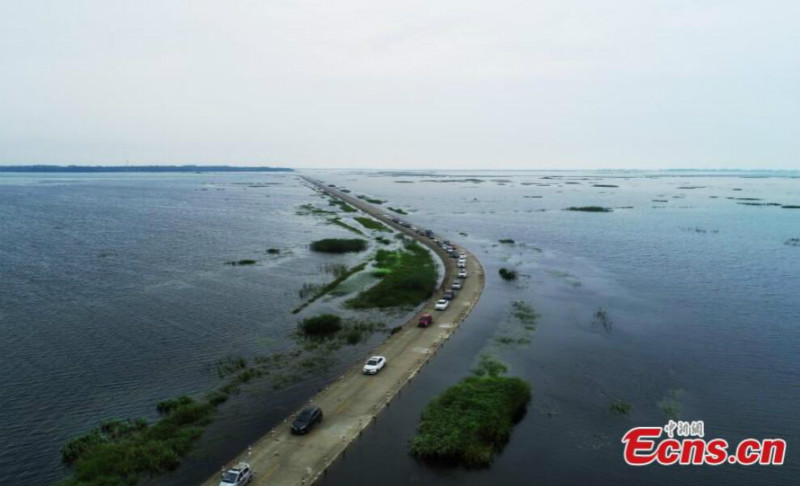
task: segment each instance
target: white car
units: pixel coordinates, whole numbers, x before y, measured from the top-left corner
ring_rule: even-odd
[[[219,486],[241,486],[250,482],[253,477],[252,471],[249,464],[241,462],[235,466],[225,471],[222,476]]]
[[[455,280],[452,284],[451,288],[455,290],[459,290],[462,289],[462,282],[459,280]]]
[[[467,265],[465,260],[458,260],[457,265],[458,268],[466,268],[466,264]]]
[[[463,268],[458,271],[458,277],[461,278],[467,278],[468,276],[466,268]]]
[[[450,301],[445,299],[441,299],[436,302],[435,306],[435,310],[441,310],[441,311],[445,310],[449,307]]]
[[[467,256],[466,253],[462,253],[464,252],[460,253],[459,258],[460,259],[466,260]]]
[[[364,374],[376,374],[385,366],[387,362],[385,357],[381,356],[374,356],[368,359],[363,369]]]

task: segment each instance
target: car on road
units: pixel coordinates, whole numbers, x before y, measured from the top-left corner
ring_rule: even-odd
[[[466,268],[463,268],[458,271],[458,277],[461,278],[467,278],[468,276]]]
[[[427,313],[425,313],[420,316],[418,323],[418,327],[428,327],[433,323],[433,319],[431,315]]]
[[[455,296],[455,291],[451,290],[446,290],[443,295],[443,299],[445,299],[449,301],[454,299],[456,295]]]
[[[387,362],[386,358],[382,356],[374,356],[368,359],[363,369],[364,374],[369,374],[373,375],[378,373],[382,369],[384,368]]]
[[[447,309],[450,303],[450,301],[445,299],[441,299],[436,302],[435,307],[434,305],[435,310],[440,310],[442,311]]]
[[[452,283],[451,288],[455,290],[459,290],[462,289],[462,283],[460,280],[456,280]]]
[[[219,485],[220,486],[242,486],[249,483],[253,477],[252,470],[249,464],[241,462],[231,468],[223,472]]]
[[[323,417],[322,411],[319,407],[311,406],[301,411],[295,418],[291,426],[291,433],[301,435],[310,432],[313,427],[322,421]]]
[[[462,259],[466,260],[467,256],[466,253],[462,253],[464,252],[460,253],[459,258]]]
[[[458,260],[457,265],[458,268],[466,268],[466,264],[467,265],[465,260]]]

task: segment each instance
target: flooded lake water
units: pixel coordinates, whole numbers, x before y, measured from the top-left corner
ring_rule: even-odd
[[[800,473],[794,446],[800,439],[800,420],[793,411],[800,398],[800,327],[800,248],[786,242],[800,236],[800,210],[765,204],[800,205],[800,179],[789,174],[719,174],[611,172],[464,172],[398,173],[354,171],[306,171],[308,175],[381,200],[410,214],[406,218],[468,247],[487,268],[486,289],[478,305],[451,340],[327,474],[323,484],[535,484],[614,483],[791,484]],[[336,309],[345,297],[324,298],[297,316],[290,312],[303,301],[297,293],[305,283],[327,283],[326,264],[355,265],[363,256],[318,256],[306,250],[309,242],[322,237],[350,237],[347,230],[325,222],[328,215],[298,214],[298,206],[308,203],[333,211],[294,174],[66,175],[0,174],[0,438],[0,483],[56,482],[67,472],[60,464],[58,450],[63,442],[111,417],[156,417],[155,402],[185,393],[200,394],[221,384],[213,363],[228,356],[250,357],[293,350],[292,332],[299,316]],[[480,470],[434,467],[415,461],[406,450],[426,402],[463,377],[483,352],[494,354],[534,387],[532,406],[491,468]],[[340,350],[325,373],[294,374],[290,383],[277,391],[268,380],[256,381],[224,406],[183,468],[158,482],[179,485],[203,479],[278,422],[384,337],[377,333],[369,342]],[[622,459],[621,435],[632,426],[664,425],[667,410],[684,420],[705,420],[707,436],[728,439],[783,437],[789,443],[786,464],[780,467],[628,467]],[[512,301],[527,301],[540,315],[529,342],[501,343],[518,332],[510,316]],[[396,324],[408,314],[369,312],[356,316]],[[612,415],[608,407],[616,398],[631,402],[630,415]],[[609,214],[565,211],[566,207],[593,205],[614,208]],[[520,280],[506,283],[496,274],[501,266],[518,269]],[[259,261],[253,267],[232,267],[224,262],[251,258]],[[593,315],[602,308],[609,320],[600,326]],[[280,248],[280,255],[267,255],[267,248]]]

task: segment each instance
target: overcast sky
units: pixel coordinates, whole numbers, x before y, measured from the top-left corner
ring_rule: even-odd
[[[477,1],[467,0],[159,1],[0,0],[0,164],[185,164],[277,165],[299,167],[484,168],[800,168],[800,3],[796,0],[573,0]]]

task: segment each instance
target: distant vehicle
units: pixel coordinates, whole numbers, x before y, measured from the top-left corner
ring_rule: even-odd
[[[455,297],[455,291],[451,290],[446,290],[443,295],[443,299],[445,299],[449,301],[454,299]]]
[[[466,253],[462,253],[464,252],[460,253],[459,258],[461,259],[465,259],[465,261],[467,257]]]
[[[445,299],[441,299],[436,302],[435,306],[435,310],[442,310],[442,311],[447,309],[450,303],[450,301]]]
[[[451,288],[455,290],[459,290],[462,289],[462,283],[460,280],[456,280],[452,283]]]
[[[461,278],[467,278],[468,276],[466,268],[463,268],[458,271],[458,277]]]
[[[363,369],[364,374],[376,374],[385,366],[387,362],[385,357],[381,356],[374,356],[368,359]]]
[[[420,316],[418,324],[419,327],[428,327],[433,324],[433,319],[431,315],[427,313],[425,313]]]
[[[459,260],[457,263],[458,268],[466,268],[466,261],[464,260]]]
[[[252,471],[249,464],[241,462],[224,472],[220,481],[219,486],[242,486],[250,482],[253,477]]]
[[[318,407],[309,407],[299,413],[294,420],[291,426],[291,433],[300,435],[308,433],[314,426],[322,421],[323,417],[322,410]]]

